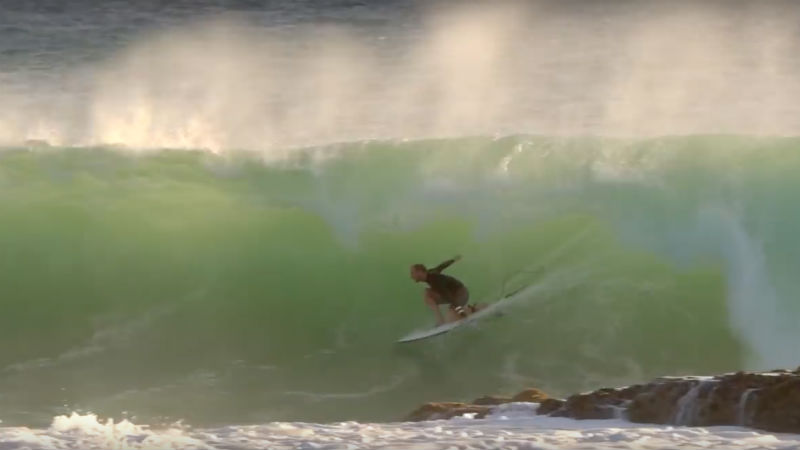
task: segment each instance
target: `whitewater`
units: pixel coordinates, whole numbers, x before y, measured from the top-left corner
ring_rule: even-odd
[[[501,406],[489,417],[415,423],[401,422],[418,404],[537,387],[555,396],[640,382],[664,375],[698,375],[799,365],[800,289],[796,283],[800,140],[798,7],[778,0],[734,7],[724,2],[603,2],[465,2],[331,2],[208,2],[153,5],[76,3],[68,6],[3,2],[0,18],[0,448],[800,448],[799,438],[740,427],[701,428],[644,426],[623,421],[578,421],[534,416],[535,403]],[[456,254],[465,257],[448,271],[466,282],[475,301],[491,301],[523,287],[502,316],[425,342],[399,346],[394,341],[433,322],[407,272],[410,263],[436,264]]]
[[[266,448],[279,450],[300,448],[327,449],[417,449],[432,450],[458,448],[465,449],[489,449],[500,448],[517,450],[560,449],[707,449],[711,448],[742,449],[800,449],[800,439],[795,435],[768,434],[735,427],[694,428],[678,427],[646,427],[619,420],[587,421],[534,417],[532,411],[536,404],[519,403],[510,405],[487,419],[463,418],[421,423],[371,423],[345,422],[324,424],[277,422],[264,425],[238,426],[191,430],[178,426],[156,432],[129,422],[99,422],[95,415],[77,415],[56,417],[48,429],[5,428],[0,431],[3,447],[9,449],[37,448],[192,449],[249,449]]]

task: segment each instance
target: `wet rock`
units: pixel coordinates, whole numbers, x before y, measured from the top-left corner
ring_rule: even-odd
[[[473,404],[459,403],[428,403],[412,413],[408,420],[422,420],[443,419],[473,413],[479,418],[484,417],[497,405],[519,401],[540,403],[537,414],[584,419],[607,419],[617,417],[626,417],[633,422],[695,426],[742,425],[777,432],[800,433],[800,368],[792,371],[780,370],[758,373],[739,372],[712,377],[661,377],[649,383],[620,388],[605,388],[590,392],[573,395],[564,400],[551,398],[538,389],[527,389],[510,398],[503,396],[489,396],[476,399]]]
[[[539,407],[537,410],[537,415],[549,415],[563,407],[565,401],[560,399],[548,398],[541,402]]]
[[[433,420],[448,419],[466,414],[476,414],[476,418],[484,418],[490,411],[492,407],[485,405],[476,405],[457,402],[435,402],[433,403],[427,403],[415,410],[405,418],[408,421],[418,421]]]
[[[503,396],[495,396],[489,395],[491,396],[484,396],[473,400],[472,404],[477,405],[497,405],[502,404],[509,403],[513,401],[511,397]]]
[[[769,386],[751,392],[751,399],[745,407],[745,414],[749,421],[748,425],[770,431],[800,433],[800,377],[796,374],[790,378],[781,380]]]
[[[739,372],[710,378],[687,377],[683,378],[662,378],[628,391],[634,395],[617,405],[625,409],[626,416],[633,422],[695,426],[742,425],[773,431],[800,433],[800,373],[783,370],[775,370],[762,373]],[[586,395],[579,408],[570,408],[569,403],[552,414],[576,418],[582,418],[596,411],[592,406],[599,407],[610,404],[605,396],[596,396],[601,390]]]
[[[643,391],[644,386],[635,385],[624,388],[606,388],[587,393],[577,394],[569,397],[564,401],[542,403],[537,413],[579,419],[606,419],[624,416],[624,409],[636,395]]]
[[[674,415],[674,410],[675,406],[680,399],[688,393],[692,386],[688,383],[659,382],[648,385],[637,395],[632,398],[626,410],[627,416],[632,422],[665,424],[670,423]]]
[[[569,397],[561,408],[552,415],[568,417],[578,419],[610,419],[619,416],[622,405],[626,403],[627,399],[624,390],[612,389],[607,388],[588,393],[574,395]]]
[[[511,401],[516,402],[525,402],[540,403],[550,397],[547,394],[540,390],[535,388],[530,388],[522,391],[518,393],[511,398]]]
[[[587,419],[612,419],[615,415],[614,408],[601,402],[597,402],[596,399],[589,395],[575,395],[568,398],[564,405],[554,415],[567,417],[584,420]]]

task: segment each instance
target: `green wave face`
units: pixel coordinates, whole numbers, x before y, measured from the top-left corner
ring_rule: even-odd
[[[184,419],[193,424],[294,420],[396,420],[423,400],[459,399],[535,386],[556,394],[639,381],[664,374],[705,373],[797,363],[798,311],[796,277],[800,222],[797,140],[729,137],[680,137],[640,141],[517,137],[359,143],[302,151],[280,164],[265,164],[250,155],[215,156],[202,152],[166,151],[142,156],[109,149],[7,149],[0,154],[0,413],[6,423],[47,423],[53,414],[79,410],[155,423]],[[447,271],[468,284],[474,300],[492,301],[508,290],[530,286],[504,315],[419,344],[396,345],[395,339],[434,322],[421,300],[422,287],[408,279],[410,263],[435,264],[458,253],[465,258]]]

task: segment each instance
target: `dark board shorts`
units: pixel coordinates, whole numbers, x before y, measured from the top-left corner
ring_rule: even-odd
[[[469,293],[466,287],[462,286],[455,291],[450,293],[444,294],[439,294],[437,300],[437,304],[446,304],[452,306],[450,307],[466,306],[469,300]]]

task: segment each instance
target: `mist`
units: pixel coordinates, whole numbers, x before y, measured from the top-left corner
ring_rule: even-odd
[[[9,77],[0,92],[0,144],[17,145],[34,140],[62,146],[116,145],[141,150],[165,148],[256,151],[268,159],[283,159],[293,148],[359,140],[517,134],[635,136],[731,133],[754,135],[795,135],[800,129],[800,79],[797,75],[800,64],[800,6],[779,2],[680,2],[667,4],[655,2],[537,2],[517,3],[489,2],[429,7],[418,22],[363,29],[332,22],[276,28],[255,25],[238,16],[204,17],[187,24],[139,34],[101,61],[68,70],[58,81]]]

